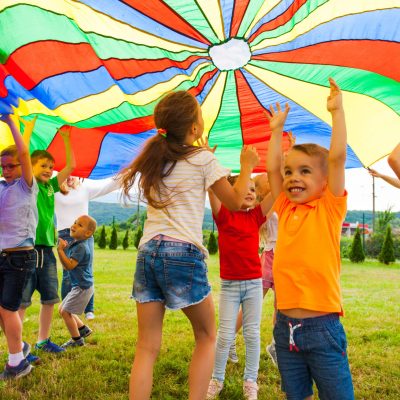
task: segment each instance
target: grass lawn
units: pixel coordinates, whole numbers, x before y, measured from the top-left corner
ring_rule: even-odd
[[[136,252],[132,250],[97,250],[95,263],[96,319],[89,324],[95,333],[87,339],[86,347],[71,350],[61,356],[42,354],[42,365],[35,367],[30,375],[20,380],[6,383],[0,381],[0,399],[8,400],[19,399],[45,400],[66,399],[103,399],[112,400],[127,399],[129,375],[137,336],[135,306],[130,297]],[[358,266],[345,261],[343,265],[342,282],[346,317],[342,319],[347,332],[349,345],[348,350],[357,399],[400,399],[400,309],[399,305],[400,265],[384,266],[375,262],[367,262]],[[181,312],[167,312],[162,349],[155,369],[153,399],[187,399],[187,368],[193,345],[191,326]],[[272,295],[268,294],[264,302],[262,329],[262,348],[259,378],[259,399],[284,399],[280,391],[279,374],[264,351],[271,338]],[[242,399],[241,379],[244,367],[244,345],[242,335],[238,340],[239,364],[228,364],[226,385],[219,398],[228,400]],[[38,298],[36,294],[34,304],[29,308],[24,326],[24,338],[31,343],[35,343],[38,327]],[[58,344],[65,342],[69,337],[60,317],[55,312],[51,339]],[[212,256],[208,263],[215,300],[219,290],[218,257]],[[4,336],[2,336],[0,349],[3,363],[7,356]]]

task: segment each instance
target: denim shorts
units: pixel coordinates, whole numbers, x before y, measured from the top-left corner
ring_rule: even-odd
[[[33,272],[26,281],[23,293],[21,306],[25,308],[31,305],[31,297],[36,289],[40,294],[40,298],[41,304],[57,304],[60,300],[58,294],[58,280],[56,263],[56,259],[53,253],[53,248],[50,246],[34,246],[38,254],[38,260],[37,265]]]
[[[199,303],[207,297],[211,290],[207,277],[207,267],[204,261],[204,255],[195,245],[185,242],[166,241],[161,239],[152,239],[141,246],[138,251],[133,287],[132,296],[138,303],[155,302],[162,302],[167,309],[175,310],[184,308]]]
[[[9,311],[17,311],[21,305],[23,289],[26,281],[32,273],[35,268],[37,260],[36,250],[25,250],[10,252],[6,252],[4,251],[0,253],[0,306]]]
[[[301,400],[313,394],[312,386],[314,381],[318,389],[319,399],[324,400],[354,400],[354,393],[351,375],[346,351],[347,347],[346,336],[343,327],[337,314],[330,314],[319,317],[302,319],[289,318],[278,311],[277,319],[274,329],[278,366],[282,381],[282,389],[286,394],[288,400]]]

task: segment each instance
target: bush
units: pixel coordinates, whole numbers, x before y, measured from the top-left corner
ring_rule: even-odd
[[[388,264],[395,261],[394,248],[393,239],[390,225],[388,225],[386,229],[386,232],[384,240],[381,251],[378,258],[379,261],[387,265]]]
[[[103,225],[101,230],[100,232],[100,236],[98,242],[98,244],[99,248],[104,249],[106,246],[107,245],[106,236],[105,226]]]
[[[122,242],[123,249],[126,250],[129,246],[129,229],[127,229],[124,238]]]
[[[349,258],[349,253],[351,248],[352,240],[350,237],[342,236],[340,242],[340,250],[341,258]]]
[[[349,253],[349,257],[350,261],[356,263],[363,262],[365,259],[365,254],[362,245],[361,236],[359,228],[357,227]]]
[[[210,254],[216,254],[218,251],[218,245],[217,240],[215,236],[214,232],[211,232],[209,238],[207,246],[207,248]]]
[[[138,249],[140,241],[143,235],[143,231],[141,226],[139,224],[139,226],[136,232],[134,240],[134,244],[136,248],[137,249]]]
[[[115,225],[113,225],[112,229],[110,242],[109,247],[111,249],[117,249],[118,245],[118,240],[117,231]]]

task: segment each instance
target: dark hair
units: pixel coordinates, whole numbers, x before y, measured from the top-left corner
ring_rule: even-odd
[[[7,156],[15,157],[19,158],[18,153],[18,151],[16,145],[10,145],[2,150],[0,154],[0,157]]]
[[[55,160],[54,158],[48,151],[44,150],[35,150],[31,155],[31,159],[32,165],[36,164],[40,159],[46,159],[52,161],[54,164]]]
[[[234,186],[234,185],[236,182],[239,176],[240,175],[231,175],[227,177],[228,182],[232,185],[230,186]]]
[[[170,199],[162,199],[161,192],[163,185],[162,179],[171,174],[177,162],[187,158],[194,153],[203,150],[202,148],[190,145],[185,145],[185,140],[193,125],[198,121],[199,113],[199,105],[194,96],[185,91],[178,91],[167,94],[157,105],[154,111],[154,119],[156,127],[162,131],[146,141],[144,147],[138,156],[132,161],[130,165],[121,171],[119,178],[123,190],[123,194],[126,198],[131,199],[129,192],[136,180],[139,173],[139,186],[141,191],[148,203],[155,208],[161,209],[170,204]],[[170,166],[165,170],[167,163]]]
[[[311,157],[315,157],[319,158],[321,163],[321,167],[326,175],[328,171],[328,159],[329,153],[328,149],[317,144],[311,143],[306,143],[304,144],[297,144],[292,147],[291,151],[299,151]]]

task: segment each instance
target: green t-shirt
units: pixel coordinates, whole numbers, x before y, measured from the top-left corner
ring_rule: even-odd
[[[57,177],[52,177],[47,184],[38,182],[39,191],[37,199],[37,205],[39,218],[36,233],[35,245],[54,246],[55,244],[55,232],[54,217],[55,213],[54,208],[54,194],[60,190],[59,187]]]

